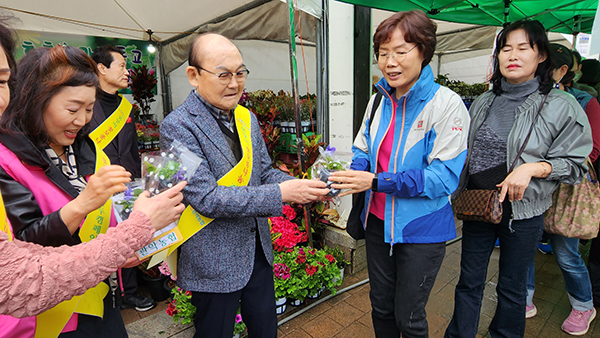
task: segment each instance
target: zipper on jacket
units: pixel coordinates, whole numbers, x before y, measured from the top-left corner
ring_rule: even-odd
[[[373,197],[373,192],[369,195],[369,200],[367,206],[367,214],[365,217],[365,222],[364,227],[366,231],[367,225],[368,215],[370,211],[371,206]],[[380,85],[378,85],[382,92],[386,94],[392,105],[393,113],[395,113],[396,107],[395,103],[392,99],[388,92]],[[375,167],[372,172],[375,173],[377,169],[378,158],[379,152],[379,148],[376,154]],[[382,139],[384,139],[389,131],[390,126],[389,125]],[[383,109],[384,100],[382,101],[379,109]],[[371,145],[373,148],[374,142],[374,137],[372,137]],[[373,121],[370,121],[369,130],[372,126]],[[384,221],[384,230],[385,228],[385,218]],[[380,115],[382,116],[382,112]],[[393,225],[392,230],[393,232]],[[381,122],[381,116],[380,119]]]
[[[405,112],[407,97],[404,97],[403,104],[402,116],[401,131],[399,141],[394,160],[394,173],[397,173],[398,153],[401,147],[402,143],[404,126],[405,122]],[[391,220],[392,224],[391,229],[391,244],[393,247],[394,240],[395,208],[395,196],[392,196],[392,213],[391,211],[392,216]],[[390,257],[392,254],[392,247],[390,250]]]

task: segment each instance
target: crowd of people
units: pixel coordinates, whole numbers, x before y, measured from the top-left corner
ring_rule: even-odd
[[[65,318],[54,323],[61,337],[128,337],[119,308],[131,307],[144,312],[157,304],[138,294],[134,267],[141,263],[133,253],[151,241],[154,232],[173,222],[187,209],[198,216],[185,218],[188,227],[200,229],[179,247],[177,286],[191,292],[191,301],[197,310],[194,320],[197,337],[231,337],[239,306],[250,337],[277,337],[277,321],[273,277],[273,254],[268,217],[281,215],[284,203],[302,204],[327,200],[328,186],[319,180],[296,179],[274,168],[255,115],[238,104],[249,73],[239,49],[226,37],[211,32],[196,36],[190,48],[186,74],[192,89],[186,100],[163,120],[160,127],[160,145],[165,149],[178,141],[203,160],[189,179],[151,198],[146,191],[136,201],[129,219],[117,225],[114,217],[99,217],[112,212],[106,201],[133,178],[140,178],[140,163],[131,105],[117,90],[127,87],[128,74],[122,52],[113,46],[99,46],[91,57],[79,49],[66,46],[32,49],[16,64],[11,29],[0,23],[0,251],[5,259],[0,263],[0,337],[33,337],[47,326],[48,318]],[[457,237],[451,197],[466,189],[498,189],[503,211],[501,222],[463,221],[460,278],[455,290],[453,315],[444,337],[476,337],[488,265],[496,240],[499,244],[498,304],[488,330],[492,337],[524,337],[526,319],[536,315],[534,257],[544,229],[544,212],[551,206],[553,193],[560,183],[576,185],[588,174],[587,159],[596,164],[600,153],[600,64],[560,45],[549,43],[544,27],[536,20],[522,20],[509,24],[497,35],[490,89],[475,100],[468,111],[458,94],[436,83],[429,64],[436,47],[436,24],[421,11],[398,12],[379,24],[372,39],[377,64],[383,75],[369,103],[354,143],[351,170],[333,172],[331,188],[343,190],[340,196],[366,192],[362,218],[365,236],[373,325],[376,337],[429,337],[426,304],[445,255],[446,242]],[[560,328],[571,335],[586,334],[600,304],[600,238],[593,239],[587,268],[579,250],[580,239],[553,234],[547,235],[564,278],[572,310]],[[57,305],[64,311],[74,297],[79,297],[66,316],[49,317]],[[104,129],[112,116],[122,116],[119,128]],[[98,130],[109,139],[102,143],[92,137]],[[91,228],[100,229],[96,235],[87,236]]]

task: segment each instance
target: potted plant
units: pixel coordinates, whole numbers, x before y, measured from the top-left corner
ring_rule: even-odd
[[[145,64],[141,66],[130,69],[130,84],[129,84],[134,100],[139,104],[140,110],[140,115],[147,117],[150,115],[150,104],[155,101],[154,97],[154,93],[157,82],[157,78],[153,69],[148,69]]]
[[[172,317],[176,324],[181,319],[181,324],[187,324],[192,322],[194,318],[196,312],[196,308],[191,302],[191,298],[192,296],[190,291],[186,291],[178,287],[174,287],[171,292],[173,299],[169,304],[165,312]]]
[[[274,251],[279,252],[291,252],[296,245],[306,241],[308,237],[307,232],[299,230],[298,224],[292,221],[296,220],[296,211],[289,205],[284,205],[283,210],[284,216],[268,218],[271,226],[271,237]]]
[[[149,260],[148,260],[141,263],[138,267],[143,273],[142,278],[148,286],[150,292],[151,298],[158,302],[166,300],[169,296],[169,292],[164,288],[164,282],[166,277],[161,274],[157,266],[148,269]]]
[[[345,267],[350,264],[349,263],[344,257],[344,253],[340,248],[336,246],[335,248],[328,248],[326,245],[323,250],[329,255],[333,257],[335,262],[337,266],[340,271],[340,281],[343,280]]]

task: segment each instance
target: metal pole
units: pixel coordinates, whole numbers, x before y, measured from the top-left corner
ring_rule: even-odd
[[[298,83],[295,35],[294,16],[294,5],[293,0],[287,0],[289,9],[290,38],[289,43],[289,50],[291,69],[291,75],[292,93],[294,101],[294,109],[296,132],[296,142],[298,159],[302,176],[306,171],[304,156],[304,150],[302,136],[301,117],[298,93],[297,91]],[[310,219],[310,213],[306,205],[304,205],[306,231],[308,235],[309,244],[312,248],[313,243]]]

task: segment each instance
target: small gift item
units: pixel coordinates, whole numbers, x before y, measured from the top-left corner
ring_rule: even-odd
[[[185,180],[189,180],[198,167],[201,162],[200,158],[192,152],[180,142],[175,140],[171,145],[170,150],[164,150],[157,154],[148,155],[148,161],[145,156],[142,166],[142,171],[144,175],[145,186],[152,196],[160,193],[174,186],[180,182]],[[146,166],[146,172],[143,171]]]
[[[339,152],[336,153],[336,148],[329,146],[324,150],[321,146],[319,149],[320,154],[311,167],[311,177],[314,179],[318,179],[327,183],[327,188],[330,188],[330,192],[326,196],[337,197],[341,190],[331,188],[331,186],[334,182],[329,180],[331,173],[337,171],[348,170],[350,166],[351,154]]]
[[[117,218],[118,223],[128,219],[130,214],[131,214],[134,202],[136,201],[138,197],[143,191],[143,184],[141,180],[135,180],[125,184],[126,188],[124,192],[117,194],[111,197],[113,203],[113,207],[115,211],[115,215]]]

